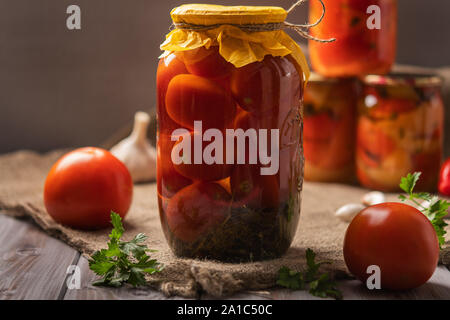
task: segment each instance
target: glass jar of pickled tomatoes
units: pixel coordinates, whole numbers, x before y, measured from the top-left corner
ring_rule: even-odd
[[[354,160],[356,113],[357,83],[354,78],[325,78],[313,72],[305,89],[304,98],[304,126],[303,141],[305,157],[305,179],[310,181],[331,182],[353,182],[355,178],[355,165]]]
[[[355,76],[367,74],[384,74],[388,73],[395,59],[396,51],[397,17],[397,0],[323,0],[326,10],[322,23],[311,29],[311,35],[322,39],[335,38],[336,41],[329,43],[322,43],[314,41],[309,41],[309,48],[311,64],[313,69],[324,76],[335,77]],[[318,1],[310,1],[310,21],[317,21],[322,13],[322,4]]]
[[[280,57],[263,47],[252,53],[246,51],[259,45],[253,41],[266,41],[234,24],[266,23],[268,19],[284,19],[286,13],[283,8],[209,6],[205,5],[186,5],[174,9],[171,14],[176,28],[168,36],[162,47],[166,52],[160,59],[157,74],[158,107],[157,154],[157,184],[160,218],[167,241],[175,255],[184,257],[217,259],[224,261],[248,261],[274,258],[283,254],[289,247],[296,231],[299,218],[303,172],[303,153],[301,141],[301,105],[305,72],[301,64],[304,58],[289,50]],[[207,28],[203,31],[204,24],[227,23],[231,25]],[[283,33],[283,43],[293,41]],[[266,36],[268,41],[275,41],[268,32]],[[201,20],[201,26],[192,26]],[[205,40],[212,45],[204,46]]]
[[[441,78],[431,75],[418,75],[392,74],[385,76],[368,75],[364,79],[364,86],[362,95],[358,104],[359,115],[357,125],[357,144],[356,148],[357,174],[359,180],[362,185],[368,188],[384,191],[400,191],[399,184],[402,177],[408,173],[423,172],[416,188],[430,192],[436,190],[442,155],[444,110],[441,94]]]

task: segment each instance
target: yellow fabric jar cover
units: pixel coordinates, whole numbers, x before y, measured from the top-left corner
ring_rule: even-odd
[[[161,49],[166,51],[162,56],[166,55],[171,52],[180,52],[204,47],[207,49],[212,46],[219,46],[219,53],[226,60],[238,68],[257,61],[262,61],[266,55],[279,56],[291,55],[301,69],[299,72],[303,73],[305,82],[308,80],[310,72],[304,54],[299,46],[286,32],[279,28],[267,31],[244,31],[239,25],[249,26],[253,25],[257,27],[269,24],[282,24],[287,16],[287,11],[280,7],[246,6],[229,6],[194,4],[187,4],[175,8],[170,12],[174,25],[187,25],[192,27],[175,28],[166,37]]]

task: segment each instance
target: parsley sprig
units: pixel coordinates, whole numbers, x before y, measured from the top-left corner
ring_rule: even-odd
[[[342,295],[335,282],[330,277],[328,273],[320,273],[319,270],[320,266],[324,264],[331,264],[327,261],[315,262],[315,258],[316,254],[309,247],[306,251],[306,255],[307,269],[302,272],[298,272],[291,270],[285,266],[281,267],[278,274],[277,284],[292,290],[305,290],[309,284],[309,293],[315,296],[323,298],[331,297],[337,299],[342,299]]]
[[[92,271],[103,278],[93,283],[93,285],[119,287],[126,283],[136,286],[146,285],[145,274],[153,274],[161,271],[163,266],[154,259],[151,259],[147,253],[156,251],[148,249],[144,243],[148,236],[141,233],[137,234],[131,241],[127,242],[120,240],[125,230],[124,230],[120,216],[116,212],[111,212],[111,221],[113,228],[109,236],[108,248],[97,251],[93,254],[89,260],[89,266]]]
[[[400,185],[401,189],[406,192],[406,196],[400,194],[399,199],[403,201],[409,201],[415,204],[419,209],[431,222],[437,234],[440,247],[445,243],[445,235],[446,233],[445,228],[448,224],[442,219],[447,215],[447,211],[450,206],[450,202],[441,199],[426,192],[414,193],[414,188],[420,177],[421,172],[416,172],[412,174],[410,172],[406,177],[402,177]],[[425,207],[422,203],[422,201],[426,201],[430,204]]]

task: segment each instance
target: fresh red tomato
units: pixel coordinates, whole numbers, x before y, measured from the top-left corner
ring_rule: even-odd
[[[221,129],[226,128],[233,120],[236,113],[236,105],[230,94],[229,94],[219,85],[212,81],[205,78],[194,75],[178,75],[171,80],[168,87],[166,98],[166,103],[167,111],[171,118],[181,125],[191,129],[194,129],[194,121],[202,121],[203,131],[210,128]]]
[[[208,78],[223,78],[230,74],[234,67],[231,63],[226,61],[219,53],[218,47],[212,47],[208,49],[202,47],[192,50],[186,51],[182,53],[183,59],[189,72],[196,75]]]
[[[223,179],[230,176],[232,165],[230,164],[226,164],[226,151],[225,142],[223,145],[223,150],[222,157],[218,159],[223,163],[213,163],[209,164],[205,162],[203,155],[208,145],[215,142],[213,141],[202,141],[201,153],[202,159],[201,164],[194,164],[195,158],[194,159],[195,148],[195,139],[202,139],[201,134],[197,132],[192,132],[184,136],[175,143],[174,148],[180,148],[179,156],[185,161],[179,164],[175,163],[173,165],[176,171],[185,177],[193,180],[212,181],[222,180]],[[181,145],[179,144],[185,143],[186,148],[188,148],[188,143],[184,140],[189,138],[190,156],[184,153],[185,150],[181,150]],[[216,152],[211,152],[214,157]]]
[[[294,64],[290,59],[281,57],[274,57],[269,55],[265,57],[263,61],[259,62],[255,62],[233,70],[231,78],[231,88],[233,95],[239,104],[241,108],[258,116],[265,115],[272,113],[274,109],[279,110],[281,105],[285,105],[289,109],[294,107],[295,101],[289,95],[300,93],[301,80],[296,69]],[[281,96],[278,92],[282,92]]]
[[[441,168],[439,178],[439,183],[438,188],[440,193],[446,196],[450,196],[450,158],[448,158],[444,163]]]
[[[46,180],[44,190],[44,202],[49,215],[57,222],[71,227],[83,229],[95,229],[110,226],[110,211],[118,213],[123,218],[127,213],[132,202],[133,185],[131,177],[127,169],[123,163],[107,151],[99,148],[88,147],[75,150],[67,154],[57,161],[51,169]]]
[[[165,101],[166,97],[166,93],[169,83],[174,76],[181,74],[187,74],[188,72],[183,62],[177,58],[175,54],[171,54],[166,57],[161,59],[160,59],[157,72],[157,81],[158,103],[157,113],[159,128],[159,132],[170,134],[174,130],[181,126],[174,121],[173,121],[167,113],[166,108]]]
[[[364,283],[371,274],[367,274],[367,268],[372,265],[379,266],[381,274],[381,289],[401,290],[415,288],[425,283],[432,275],[436,269],[439,257],[439,246],[436,233],[430,221],[417,209],[408,205],[400,203],[383,203],[371,206],[361,211],[351,222],[346,233],[344,243],[344,257],[349,271]]]
[[[176,171],[172,162],[171,157],[171,152],[174,145],[176,141],[171,141],[171,137],[172,136],[160,133],[158,137],[157,162],[157,177],[158,191],[161,196],[169,198],[173,196],[176,192],[183,188],[192,183],[191,179],[187,178]]]
[[[179,191],[175,196],[171,198],[167,207],[166,218],[169,228],[176,237],[183,241],[192,242],[211,231],[224,220],[229,209],[231,197],[222,186],[216,183],[204,182],[197,182]]]

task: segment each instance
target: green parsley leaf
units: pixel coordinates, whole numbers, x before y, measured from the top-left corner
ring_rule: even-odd
[[[336,283],[330,279],[328,273],[324,273],[316,280],[310,282],[310,287],[309,292],[313,295],[318,297],[325,298],[331,297],[335,299],[339,299],[339,300],[343,298],[343,296],[339,289],[337,289]]]
[[[299,290],[304,288],[304,282],[301,274],[302,273],[291,270],[284,266],[279,269],[278,279],[276,283],[281,286],[294,290]]]
[[[106,274],[112,270],[114,267],[115,269],[115,264],[112,262],[108,260],[108,258],[101,256],[102,257],[98,256],[96,258],[92,257],[97,260],[91,264],[90,265],[90,269],[96,273],[98,275],[102,275]]]
[[[421,172],[416,172],[412,174],[410,173],[405,177],[401,178],[400,188],[407,193],[407,196],[403,195],[398,196],[402,202],[409,201],[416,205],[419,209],[431,222],[436,232],[439,242],[440,248],[445,242],[445,235],[446,233],[445,228],[447,224],[444,219],[448,212],[447,211],[450,206],[450,202],[443,200],[441,200],[437,197],[425,192],[414,193],[414,188],[421,175]],[[417,200],[428,201],[430,206],[425,207]]]
[[[306,257],[307,269],[302,272],[298,272],[291,270],[285,266],[281,267],[278,274],[277,284],[292,290],[301,290],[305,289],[307,282],[309,285],[309,294],[323,298],[331,297],[337,299],[342,299],[342,294],[337,287],[335,282],[331,280],[328,273],[320,273],[319,270],[320,266],[324,264],[331,264],[327,261],[319,262],[315,261],[316,254],[309,247],[306,251]]]
[[[317,263],[315,261],[316,254],[314,253],[312,249],[308,248],[306,251],[306,257],[308,269],[305,272],[305,281],[309,281],[310,282],[314,280],[318,277],[318,272],[321,265],[326,264],[331,264],[331,262],[325,261],[324,261]]]
[[[119,241],[125,231],[122,224],[120,215],[114,212],[111,212],[111,222],[113,226],[113,228],[110,235],[109,236],[111,240],[114,240]]]
[[[440,200],[436,197],[437,198],[432,199],[429,206],[422,211],[428,218],[431,222],[437,234],[440,246],[442,246],[445,242],[445,235],[446,233],[445,228],[448,224],[444,221],[444,217],[447,215],[448,211],[447,211],[450,206],[450,202],[444,200]]]
[[[110,240],[107,244],[108,248],[97,251],[93,254],[89,260],[89,266],[91,270],[102,278],[92,284],[92,285],[119,287],[126,283],[136,286],[146,285],[145,274],[153,274],[162,271],[163,267],[157,260],[151,259],[147,253],[156,251],[148,249],[144,243],[147,238],[144,234],[140,233],[135,236],[131,241],[127,242],[120,240],[124,232],[121,217],[114,212],[111,212],[111,221],[113,228],[109,236]]]
[[[401,179],[400,188],[404,191],[409,195],[411,195],[416,184],[420,177],[421,173],[422,172],[416,172],[412,174],[410,173],[408,173],[406,177],[402,177]]]

